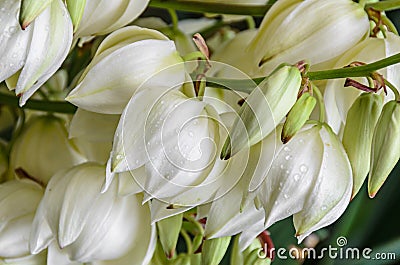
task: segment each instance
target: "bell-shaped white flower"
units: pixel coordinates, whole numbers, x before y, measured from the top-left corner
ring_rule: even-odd
[[[362,6],[350,0],[340,0],[336,1],[326,0],[310,0],[306,1],[298,0],[281,0],[276,2],[268,12],[264,18],[257,35],[248,47],[249,51],[253,51],[255,61],[261,66],[261,75],[267,74],[283,62],[292,64],[305,59],[309,61],[311,65],[322,63],[332,59],[343,53],[356,44],[369,33],[369,22],[368,17]],[[326,15],[326,10],[329,10],[329,16]]]
[[[271,168],[265,176],[264,180],[256,191],[257,197],[265,211],[265,227],[267,228],[274,223],[292,215],[297,236],[300,241],[312,232],[330,224],[339,218],[349,204],[352,191],[352,173],[350,163],[343,147],[338,138],[326,124],[316,123],[309,123],[285,145],[275,138],[279,137],[282,126],[279,126],[278,133],[267,137],[263,142],[263,148],[270,149],[276,146],[275,153]],[[256,179],[251,182],[249,187],[257,187],[260,182]],[[268,153],[269,149],[264,151]]]
[[[344,79],[335,79],[327,82],[326,88],[324,94],[324,101],[326,106],[327,122],[332,128],[337,133],[341,132],[344,128],[348,111],[362,91],[352,87],[343,87],[344,83]],[[400,37],[390,32],[387,32],[387,38],[369,38],[355,46],[344,54],[337,62],[335,68],[341,68],[355,61],[369,63],[382,59],[383,59],[400,52]],[[378,71],[382,75],[398,89],[400,86],[400,64],[394,64]],[[395,98],[392,91],[388,90],[388,94],[384,99],[384,103]],[[369,84],[365,78],[353,78],[357,81],[367,85]],[[383,91],[378,92],[383,94]]]
[[[78,27],[75,33],[77,37],[82,37],[96,35],[101,35],[109,33],[126,25],[138,17],[144,10],[147,6],[149,0],[117,0],[113,1],[101,0],[86,0],[86,3],[83,14]]]
[[[11,149],[10,157],[9,172],[11,176],[15,170],[21,168],[24,172],[45,185],[49,180],[58,170],[71,167],[86,160],[84,156],[79,152],[73,141],[69,140],[67,130],[65,126],[65,121],[57,117],[49,115],[31,117],[24,126],[20,136],[16,140]]]
[[[117,195],[118,187],[116,182],[104,193],[100,193],[105,175],[105,167],[94,163],[85,163],[67,170],[62,170],[53,177],[48,185],[43,199],[40,204],[34,220],[30,241],[31,253],[38,253],[50,245],[53,241],[57,242],[63,253],[67,254],[71,261],[89,262],[125,259],[123,258],[130,253],[134,252],[134,257],[130,256],[132,264],[148,264],[155,247],[155,226],[150,224],[150,213],[148,205],[142,205],[140,196],[135,195],[122,197]]]
[[[223,141],[226,137],[226,130],[220,116],[214,108],[209,104],[196,98],[189,98],[178,90],[171,90],[160,96],[158,87],[141,91],[134,95],[122,116],[115,135],[113,149],[109,163],[109,169],[112,173],[107,176],[106,187],[112,182],[113,174],[130,170],[136,181],[147,194],[146,199],[155,198],[170,204],[192,207],[206,202],[215,197],[215,193],[222,185],[227,191],[236,183],[237,178],[231,177],[224,181],[224,175],[229,161],[220,160],[218,155],[222,147]]]
[[[0,259],[13,259],[22,258],[30,256],[29,243],[29,236],[31,231],[31,227],[37,207],[43,195],[43,190],[39,185],[28,179],[24,179],[20,181],[16,180],[8,181],[0,185],[0,239]]]
[[[145,89],[149,87],[159,87],[170,88],[182,84],[185,79],[185,73],[183,68],[182,59],[177,52],[174,43],[157,31],[131,26],[116,31],[109,35],[100,45],[92,61],[85,70],[80,79],[77,86],[73,89],[66,99],[75,105],[89,111],[107,114],[120,114],[123,110],[131,97],[139,89]]]
[[[18,75],[16,86],[10,89],[15,89],[15,93],[20,96],[20,105],[24,105],[28,98],[56,72],[68,54],[72,41],[72,22],[64,5],[61,0],[54,0],[25,30],[21,30],[18,20],[18,15],[20,7],[20,0],[8,0],[0,2],[0,27],[5,30],[0,36],[0,82],[16,74]]]

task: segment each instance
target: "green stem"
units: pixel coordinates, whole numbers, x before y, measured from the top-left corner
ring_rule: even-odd
[[[249,16],[245,18],[247,19],[246,20],[248,27],[248,29],[254,29],[256,28],[256,24],[254,18],[250,16]]]
[[[178,30],[178,24],[179,20],[176,12],[174,9],[170,9],[169,7],[168,11],[170,15],[172,24],[172,27],[174,31]]]
[[[229,14],[243,15],[258,16],[264,16],[271,6],[270,4],[264,5],[235,5],[219,3],[213,3],[193,1],[189,1],[169,0],[168,1],[162,0],[152,0],[149,4],[150,7],[164,8],[191,12],[206,13]]]
[[[185,241],[187,249],[187,253],[193,253],[193,249],[192,242],[188,233],[183,229],[182,228],[180,232]]]
[[[384,1],[378,1],[380,2],[366,4],[365,8],[371,8],[375,9],[379,11],[388,11],[398,9],[400,8],[400,0],[388,0]]]
[[[317,80],[334,79],[338,78],[357,77],[365,77],[373,72],[386,67],[396,64],[400,62],[400,53],[394,55],[378,61],[368,64],[360,66],[354,67],[349,67],[337,69],[321,71],[310,72],[306,73],[310,80]]]
[[[75,113],[76,109],[77,108],[73,105],[67,102],[55,101],[49,101],[30,99],[24,106],[23,108],[28,109],[44,111],[71,114]],[[16,96],[5,94],[0,92],[0,104],[4,104],[16,107],[19,107],[19,100]]]
[[[186,218],[184,219],[186,219],[190,222],[195,225],[201,235],[204,235],[204,230],[202,226],[195,218],[188,214],[188,215],[183,216]]]
[[[391,90],[394,94],[395,98],[395,100],[400,102],[400,94],[399,92],[396,88],[392,83],[385,79],[385,83]]]

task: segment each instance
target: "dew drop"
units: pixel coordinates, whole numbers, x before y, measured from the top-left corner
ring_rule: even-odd
[[[290,152],[292,150],[288,147],[285,147],[284,150],[286,152]]]
[[[300,172],[305,173],[308,171],[308,167],[307,166],[303,164],[303,165],[300,166]]]
[[[120,154],[116,156],[116,159],[119,160],[123,159],[123,156]]]
[[[278,205],[278,201],[275,201],[274,204],[276,207]]]
[[[195,134],[191,131],[187,134],[191,137],[195,136],[193,135]]]
[[[323,205],[321,208],[322,211],[325,211],[327,208],[327,206]]]
[[[137,160],[134,162],[138,165],[140,162],[141,161]]]
[[[285,158],[285,160],[289,161],[290,159],[291,161],[292,157],[291,155],[287,155]]]
[[[287,199],[290,197],[288,194],[284,194],[284,198]]]
[[[282,163],[280,166],[281,169],[284,169],[284,165]]]
[[[304,141],[301,137],[299,140],[299,143],[304,143]]]
[[[301,177],[299,174],[295,174],[294,176],[294,180],[297,181],[299,181]]]

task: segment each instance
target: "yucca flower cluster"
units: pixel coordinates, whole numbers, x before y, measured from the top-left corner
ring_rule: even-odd
[[[370,198],[375,197],[400,158],[400,37],[378,1],[324,0],[231,1],[65,0],[2,0],[0,4],[0,210],[0,264],[98,265],[177,264],[219,265],[230,246],[230,264],[271,264],[273,257],[268,254],[273,236],[267,230],[279,221],[291,217],[299,244],[340,218],[356,196],[368,196],[362,188],[365,181]],[[147,6],[167,8],[172,21],[170,25],[158,17],[141,16]],[[176,10],[217,13],[223,16],[207,15],[197,19],[179,19]],[[253,18],[261,9],[264,16],[257,29]],[[247,29],[239,31],[233,27],[236,22],[248,25]],[[389,9],[400,8],[394,1],[388,0]]]

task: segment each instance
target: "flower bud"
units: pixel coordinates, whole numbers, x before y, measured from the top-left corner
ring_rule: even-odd
[[[68,140],[67,130],[62,119],[51,115],[41,116],[32,117],[24,126],[20,136],[16,140],[11,150],[10,159],[9,173],[13,174],[16,169],[21,168],[27,174],[45,185],[49,180],[58,170],[70,167],[85,160],[85,158],[80,154],[72,141]]]
[[[0,257],[5,258],[18,258],[28,256],[30,255],[28,240],[34,215],[37,207],[43,195],[43,191],[42,188],[31,180],[24,179],[20,181],[16,180],[11,180],[0,185],[0,217]]]
[[[303,126],[309,118],[316,104],[316,100],[311,94],[307,92],[302,95],[293,106],[289,112],[285,121],[282,132],[281,136],[281,140],[283,143],[287,143]]]
[[[394,100],[387,103],[383,108],[375,129],[372,142],[371,163],[371,167],[368,182],[368,189],[369,195],[372,199],[379,190],[400,158],[400,103]]]
[[[253,90],[239,111],[239,116],[237,116],[229,135],[225,142],[221,155],[221,159],[228,159],[245,147],[249,147],[257,143],[273,131],[276,126],[284,117],[295,103],[297,98],[298,91],[300,87],[302,78],[299,69],[293,66],[282,65],[272,73]]]
[[[184,67],[182,59],[177,52],[174,43],[157,31],[131,26],[115,31],[102,41],[92,61],[82,75],[77,86],[71,92],[66,99],[79,107],[89,111],[107,114],[121,114],[129,100],[137,90],[152,87],[167,88],[172,88],[183,83],[185,79]]]
[[[158,233],[162,247],[166,256],[170,258],[174,255],[175,250],[178,239],[182,224],[182,214],[178,214],[165,219],[161,220],[157,222]]]
[[[131,257],[130,264],[147,264],[153,253],[154,249],[155,226],[150,224],[150,213],[148,205],[141,205],[141,197],[135,195],[122,197],[118,195],[118,186],[116,182],[104,193],[100,193],[105,175],[105,167],[94,163],[85,163],[66,170],[61,170],[50,180],[43,198],[40,204],[33,223],[33,227],[30,239],[30,245],[32,253],[38,253],[50,245],[54,238],[63,253],[67,254],[71,261],[88,262],[99,260],[108,260],[119,259],[131,253],[135,254]]]
[[[342,141],[351,164],[353,175],[353,187],[352,198],[356,195],[361,187],[369,171],[370,165],[371,149],[373,133],[380,114],[382,109],[383,101],[382,97],[378,95],[370,93],[364,93],[356,99],[348,113]]]
[[[295,63],[306,58],[313,65],[327,61],[336,57],[348,50],[364,38],[369,31],[369,21],[366,13],[361,5],[352,1],[346,0],[330,1],[332,0],[310,0],[306,1],[296,0],[280,0],[273,5],[264,18],[257,35],[247,49],[253,51],[262,69],[262,73],[268,73],[283,62],[290,63]],[[329,10],[329,16],[326,16],[326,10]]]
[[[205,240],[203,243],[202,252],[202,259],[201,264],[204,265],[210,265],[219,264],[224,256],[228,248],[231,238],[232,237],[220,237],[222,238],[217,238]]]
[[[79,25],[83,15],[85,9],[86,1],[87,0],[66,0],[66,5],[68,10],[71,17],[72,23],[74,28],[74,32],[76,31]]]
[[[19,18],[20,26],[21,24],[22,29],[24,29],[42,12],[51,4],[52,0],[22,0],[21,2],[21,6]]]

